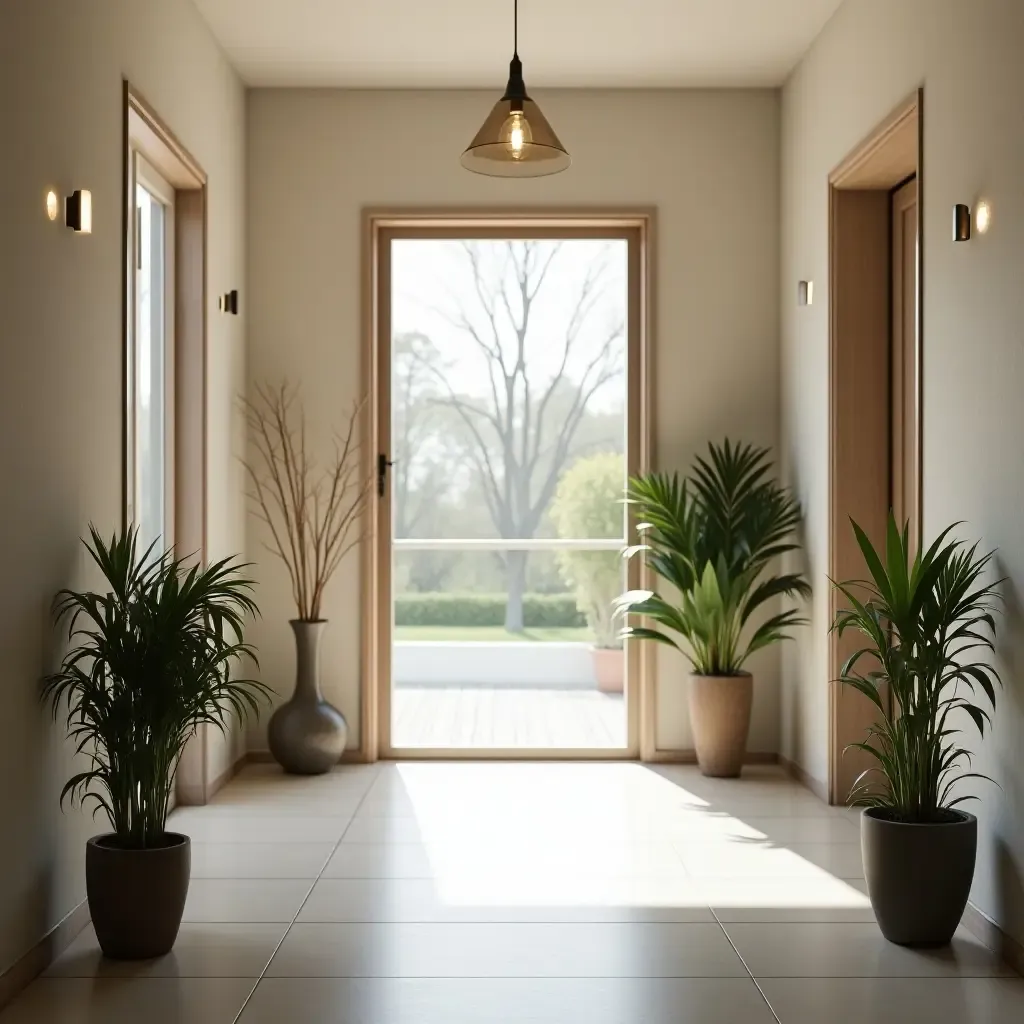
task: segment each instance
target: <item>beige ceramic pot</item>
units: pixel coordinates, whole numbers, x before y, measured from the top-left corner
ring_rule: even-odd
[[[736,777],[740,775],[745,755],[750,724],[753,692],[752,676],[748,673],[735,676],[705,676],[691,675],[689,687],[689,709],[698,763],[704,775],[714,777]]]

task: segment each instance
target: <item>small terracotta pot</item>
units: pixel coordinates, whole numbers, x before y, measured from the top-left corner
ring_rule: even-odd
[[[623,693],[624,689],[625,668],[624,651],[620,649],[599,648],[593,647],[591,651],[598,690],[605,693]]]
[[[190,838],[176,833],[164,833],[162,845],[146,849],[130,849],[122,847],[116,834],[98,835],[87,841],[86,852],[86,883],[90,914],[99,944],[106,957],[122,960],[148,959],[165,955],[174,945],[183,913],[190,880]]]
[[[751,715],[753,692],[752,676],[748,673],[735,676],[705,676],[691,675],[689,685],[689,710],[698,763],[704,775],[714,777],[738,777],[741,773],[747,744]]]

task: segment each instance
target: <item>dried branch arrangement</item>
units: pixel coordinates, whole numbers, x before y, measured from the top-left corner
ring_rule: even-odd
[[[264,546],[286,564],[300,621],[319,621],[325,588],[347,554],[361,541],[363,534],[363,515],[371,494],[373,478],[364,463],[358,424],[365,402],[354,403],[344,430],[336,436],[332,460],[320,467],[308,451],[305,415],[298,401],[298,390],[283,384],[277,387],[257,386],[253,399],[243,399],[254,456],[244,461],[250,483],[249,498],[256,516],[267,525],[272,540]]]

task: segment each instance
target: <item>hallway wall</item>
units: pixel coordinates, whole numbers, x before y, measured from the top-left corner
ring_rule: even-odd
[[[782,750],[814,777],[824,782],[828,773],[827,585],[828,527],[828,174],[867,134],[916,88],[924,84],[923,306],[923,515],[926,541],[955,520],[965,520],[962,535],[999,549],[999,571],[1008,576],[1006,613],[999,627],[1004,682],[994,736],[979,748],[975,769],[990,774],[1002,788],[978,782],[981,843],[973,899],[979,908],[1024,940],[1024,643],[1020,595],[1024,587],[1024,462],[1019,455],[1024,416],[1020,395],[1024,374],[1024,188],[1024,133],[1021,129],[1020,98],[1024,93],[1024,6],[1017,0],[846,0],[782,91],[782,431],[787,473],[806,509],[807,554],[813,582],[812,627],[783,655]],[[993,204],[992,230],[964,245],[950,241],[953,204],[974,204],[983,197]],[[815,305],[798,309],[795,295],[800,278],[816,281]]]
[[[655,433],[658,469],[685,469],[709,440],[729,436],[775,447],[778,435],[778,95],[777,91],[547,92],[538,98],[576,162],[568,172],[548,178],[512,182],[473,175],[460,168],[458,157],[494,101],[493,93],[256,90],[249,93],[249,351],[252,382],[299,382],[315,436],[327,438],[360,390],[360,213],[366,206],[656,206],[658,211],[656,264]],[[352,559],[333,582],[325,611],[331,623],[324,640],[324,693],[346,714],[358,744],[360,620],[357,560]],[[265,553],[257,523],[251,519],[249,556],[260,563],[264,615],[257,634],[264,679],[286,694],[292,687],[294,657],[287,619],[293,615],[284,570]],[[669,651],[660,659],[659,744],[667,748],[692,748],[685,708],[684,664]],[[778,651],[772,649],[754,664],[758,679],[750,750],[769,753],[778,750]],[[249,737],[252,748],[266,746],[261,727]]]
[[[242,550],[244,529],[241,475],[235,458],[244,443],[233,401],[244,381],[244,317],[217,316],[215,295],[240,285],[244,270],[244,90],[190,0],[5,0],[0,5],[0,438],[0,567],[4,583],[0,589],[0,822],[0,973],[11,965],[84,898],[84,840],[104,827],[87,812],[58,809],[58,794],[66,778],[83,765],[72,760],[62,724],[53,727],[38,703],[38,680],[59,654],[49,610],[52,597],[61,586],[96,584],[77,541],[92,520],[107,535],[122,522],[122,75],[130,79],[198,159],[209,176],[208,260],[210,289],[208,422],[209,554],[219,557]],[[50,187],[63,195],[78,187],[93,191],[96,223],[92,236],[78,236],[45,218],[44,197]],[[214,778],[239,754],[240,735],[210,745],[208,770]]]

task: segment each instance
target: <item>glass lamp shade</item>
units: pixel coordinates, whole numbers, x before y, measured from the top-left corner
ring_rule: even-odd
[[[571,158],[537,105],[529,98],[517,99],[502,98],[498,101],[461,158],[461,165],[471,171],[485,175],[507,177],[535,177],[557,173],[569,168]]]

